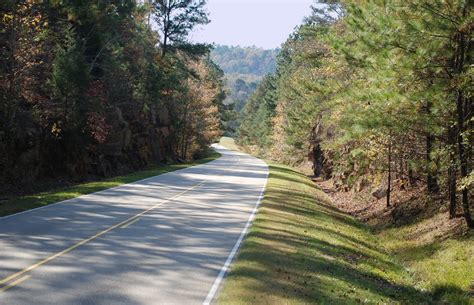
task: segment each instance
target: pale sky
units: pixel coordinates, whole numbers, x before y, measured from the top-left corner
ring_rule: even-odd
[[[267,49],[279,47],[288,37],[296,26],[300,25],[304,17],[309,15],[311,11],[310,7],[314,0],[208,0],[207,5],[207,9],[211,23],[196,30],[191,35],[191,40],[196,42],[211,43],[226,45],[255,46]]]

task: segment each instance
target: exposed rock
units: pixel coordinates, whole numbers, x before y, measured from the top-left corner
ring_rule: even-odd
[[[387,189],[385,188],[379,188],[370,194],[372,194],[372,196],[373,196],[378,200],[382,198],[387,196]]]
[[[102,145],[102,151],[104,155],[109,156],[113,156],[118,157],[122,156],[125,150],[130,147],[131,143],[131,137],[132,133],[129,126],[130,125],[123,117],[122,111],[117,107],[113,107],[108,116],[108,121],[112,124],[111,128],[111,132],[107,138],[107,142]]]

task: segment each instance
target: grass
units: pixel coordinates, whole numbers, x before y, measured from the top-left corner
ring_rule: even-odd
[[[240,151],[240,149],[236,143],[235,143],[233,138],[227,137],[222,137],[220,140],[219,144],[229,149],[237,151]]]
[[[353,218],[336,210],[329,203],[329,198],[305,176],[286,166],[270,163],[270,175],[264,199],[256,219],[234,265],[225,282],[218,299],[218,304],[405,304],[473,304],[466,291],[469,284],[468,279],[472,279],[472,249],[462,247],[463,240],[447,240],[439,244],[444,250],[426,248],[414,250],[402,249],[406,244],[401,244],[396,229],[374,235],[369,227]],[[407,260],[413,260],[410,269],[405,268]],[[423,279],[432,278],[433,282],[429,286]],[[395,250],[402,251],[396,256],[390,253]],[[454,261],[453,270],[449,265]]]
[[[474,232],[449,238],[450,229],[446,222],[446,215],[440,214],[434,218],[420,220],[395,227],[374,230],[351,217],[336,210],[329,203],[330,199],[307,178],[289,167],[271,163],[269,183],[259,213],[221,292],[218,300],[220,304],[433,304],[474,304]],[[230,137],[221,141],[221,145],[233,149],[235,145]]]
[[[474,252],[474,234],[471,232],[463,236],[459,236],[448,238],[432,236],[425,237],[436,231],[435,229],[422,234],[423,238],[414,235],[420,234],[420,227],[426,226],[431,224],[435,221],[439,221],[438,225],[442,226],[440,219],[428,219],[423,221],[411,224],[398,228],[389,228],[379,233],[379,236],[384,240],[384,244],[389,251],[396,254],[400,261],[414,273],[417,281],[417,286],[432,292],[435,297],[446,304],[474,304]]]
[[[78,197],[82,195],[88,194],[139,180],[177,170],[209,162],[220,157],[219,153],[212,151],[205,158],[195,161],[177,164],[173,164],[151,168],[126,175],[118,176],[99,181],[83,183],[73,186],[20,197],[16,198],[0,203],[0,216],[4,216],[44,206],[57,202]]]
[[[415,281],[411,274],[385,250],[377,237],[371,233],[369,228],[353,218],[338,211],[328,204],[328,198],[305,176],[288,167],[271,163],[269,181],[259,213],[219,296],[218,304],[392,304],[431,304],[433,300],[431,294],[415,287]]]

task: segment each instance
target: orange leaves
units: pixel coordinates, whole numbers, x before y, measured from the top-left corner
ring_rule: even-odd
[[[106,119],[99,114],[98,113],[90,112],[89,114],[88,112],[87,124],[87,128],[90,133],[90,134],[94,140],[95,140],[99,143],[103,143],[107,140],[107,136],[109,135],[111,131],[111,127],[106,121]]]

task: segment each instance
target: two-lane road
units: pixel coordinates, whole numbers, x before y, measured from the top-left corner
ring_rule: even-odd
[[[215,295],[227,267],[249,225],[266,183],[268,170],[264,162],[248,155],[218,148],[224,156],[212,162],[154,177],[12,216],[0,218],[0,304],[7,305],[129,304],[201,304],[210,302]]]

